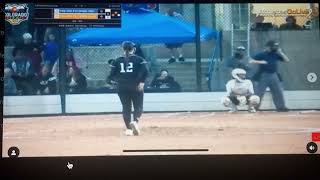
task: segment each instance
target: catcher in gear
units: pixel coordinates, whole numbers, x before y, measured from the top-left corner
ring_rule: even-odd
[[[228,81],[226,85],[227,95],[227,96],[222,98],[222,104],[226,107],[230,108],[230,112],[236,112],[237,110],[237,106],[242,106],[247,105],[248,107],[248,111],[253,113],[256,112],[255,108],[260,102],[260,98],[256,95],[254,95],[254,91],[252,82],[248,79],[246,79],[246,71],[242,69],[238,68],[236,68],[231,72],[232,76],[234,79]]]

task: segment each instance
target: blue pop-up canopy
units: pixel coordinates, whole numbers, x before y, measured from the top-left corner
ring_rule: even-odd
[[[127,13],[123,11],[122,14],[122,28],[87,28],[75,33],[68,36],[67,40],[70,45],[102,45],[119,44],[125,41],[131,41],[135,43],[144,44],[159,44],[182,43],[195,42],[195,25],[189,22],[184,21],[177,18],[171,17],[155,12],[147,11],[143,11],[133,12]],[[217,39],[219,33],[217,31],[203,27],[200,27],[200,35],[201,41],[209,40],[209,39],[213,38]]]

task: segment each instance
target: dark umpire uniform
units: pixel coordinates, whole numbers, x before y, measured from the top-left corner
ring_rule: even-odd
[[[111,70],[110,74],[108,78],[109,81],[117,81],[117,90],[123,109],[123,116],[127,129],[130,129],[131,115],[131,104],[133,104],[134,110],[134,121],[138,122],[139,119],[143,111],[143,96],[144,92],[138,90],[139,83],[144,83],[147,77],[148,73],[147,67],[147,63],[144,59],[139,56],[134,55],[130,55],[127,57],[120,57],[115,60],[111,65]]]

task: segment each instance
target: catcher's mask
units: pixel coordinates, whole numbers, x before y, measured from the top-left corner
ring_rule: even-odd
[[[246,72],[245,70],[238,68],[237,68],[233,70],[231,74],[233,75],[231,76],[239,82],[243,82],[245,80]]]

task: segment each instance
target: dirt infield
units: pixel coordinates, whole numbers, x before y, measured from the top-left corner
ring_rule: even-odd
[[[16,118],[4,118],[3,145],[3,156],[7,157],[7,151],[10,146],[17,146],[20,150],[20,157],[51,156],[84,156],[107,155],[142,155],[155,154],[159,155],[172,154],[303,154],[308,153],[306,150],[306,144],[311,141],[311,132],[320,132],[320,111],[295,111],[286,113],[268,112],[261,112],[254,114],[249,114],[246,112],[239,112],[234,114],[230,114],[226,112],[204,112],[162,113],[145,113],[141,120],[140,127],[142,132],[141,136],[130,137],[124,136],[124,125],[121,114],[100,115],[63,116]],[[123,150],[166,150],[164,149],[179,150],[181,151],[164,152],[165,151],[153,152],[123,152]],[[182,151],[187,149],[208,149],[208,151]]]

